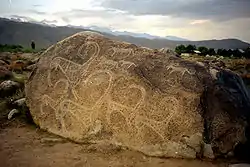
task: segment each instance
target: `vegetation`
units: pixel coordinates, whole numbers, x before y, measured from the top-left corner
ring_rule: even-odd
[[[4,44],[0,44],[0,52],[6,52],[19,53],[17,52],[32,53],[39,52],[40,50],[33,49],[29,48],[24,48],[23,46],[19,45],[12,45]]]
[[[238,49],[228,49],[230,50],[223,49],[219,49],[218,48],[217,53],[214,48],[207,48],[203,46],[196,48],[196,46],[194,45],[186,45],[188,46],[182,45],[180,45],[175,48],[176,53],[180,54],[183,53],[195,53],[195,51],[199,51],[200,53],[200,55],[204,56],[208,55],[212,56],[213,55],[217,55],[225,57],[232,57],[232,56],[236,58],[245,58],[250,59],[250,47],[244,50]]]

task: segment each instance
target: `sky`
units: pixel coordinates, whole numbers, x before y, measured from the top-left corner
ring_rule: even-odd
[[[5,18],[15,17],[24,18],[29,20],[42,21],[60,26],[66,25],[87,26],[97,26],[119,31],[126,31],[138,33],[146,33],[159,36],[166,36],[170,35],[185,38],[191,40],[219,39],[228,38],[236,38],[250,43],[250,0],[52,0],[1,0],[0,11],[0,17],[7,17]]]

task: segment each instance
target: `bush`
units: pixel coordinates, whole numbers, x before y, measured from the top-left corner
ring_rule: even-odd
[[[180,45],[175,48],[175,52],[178,54],[185,53],[186,51],[186,47],[184,45]]]
[[[186,48],[186,52],[189,53],[193,53],[194,51],[195,49],[196,51],[196,46],[194,45],[188,45]]]
[[[207,55],[209,50],[205,47],[203,46],[199,47],[198,49],[201,53],[201,55]]]

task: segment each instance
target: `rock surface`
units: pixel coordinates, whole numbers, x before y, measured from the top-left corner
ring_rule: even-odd
[[[126,147],[140,151],[148,155],[166,157],[195,158],[197,154],[201,154],[204,142],[211,145],[214,152],[219,155],[231,151],[236,143],[245,141],[244,130],[247,124],[246,119],[249,113],[249,96],[240,77],[229,71],[207,68],[195,63],[188,62],[177,57],[151,49],[138,47],[132,44],[110,40],[97,33],[89,32],[83,32],[70,37],[49,48],[41,57],[26,86],[26,102],[29,107],[35,123],[45,130],[78,142],[89,142],[96,143],[105,142]]]

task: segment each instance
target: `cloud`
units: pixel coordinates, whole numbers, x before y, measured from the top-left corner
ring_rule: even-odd
[[[55,16],[60,19],[67,23],[81,25],[79,24],[87,25],[108,26],[112,26],[116,27],[119,24],[124,26],[129,22],[130,22],[134,19],[131,15],[127,15],[126,13],[116,10],[110,9],[99,8],[97,9],[88,10],[74,9],[67,11],[53,13],[52,15]]]
[[[29,12],[40,15],[46,15],[48,13],[37,10],[33,9],[29,9],[29,10],[26,11]]]
[[[32,22],[36,20],[32,18],[27,16],[15,15],[11,15],[7,18],[13,18],[20,21],[25,21]]]
[[[250,0],[83,0],[70,0],[72,1],[60,0],[51,1],[49,0],[38,0],[35,2],[27,0],[13,2],[12,8],[10,8],[8,1],[3,1],[3,3],[0,7],[0,16],[4,17],[8,17],[12,15],[20,16],[20,20],[28,20],[47,23],[48,24],[55,24],[61,26],[65,25],[86,26],[97,26],[119,31],[126,31],[138,33],[147,33],[152,35],[165,36],[170,35],[177,36],[193,40],[232,38],[238,38],[250,42],[250,33],[248,33],[250,26]]]
[[[250,0],[191,0],[135,0],[105,0],[100,4],[103,6],[109,8],[117,9],[125,11],[135,15],[162,15],[174,17],[179,17],[191,19],[209,19],[218,21],[222,21],[234,19],[239,18],[246,18],[250,17]]]
[[[35,4],[31,6],[35,7],[42,7],[44,5],[37,4]]]
[[[56,20],[49,20],[45,19],[40,22],[42,23],[51,24],[55,24],[59,22]]]
[[[109,9],[95,9],[87,10],[75,9],[71,9],[73,10],[58,12],[52,14],[55,15],[70,19],[71,18],[75,18],[92,17],[100,17],[104,18],[113,17],[125,16],[125,14],[117,10]]]
[[[194,20],[189,23],[192,25],[196,25],[208,23],[210,20]]]

